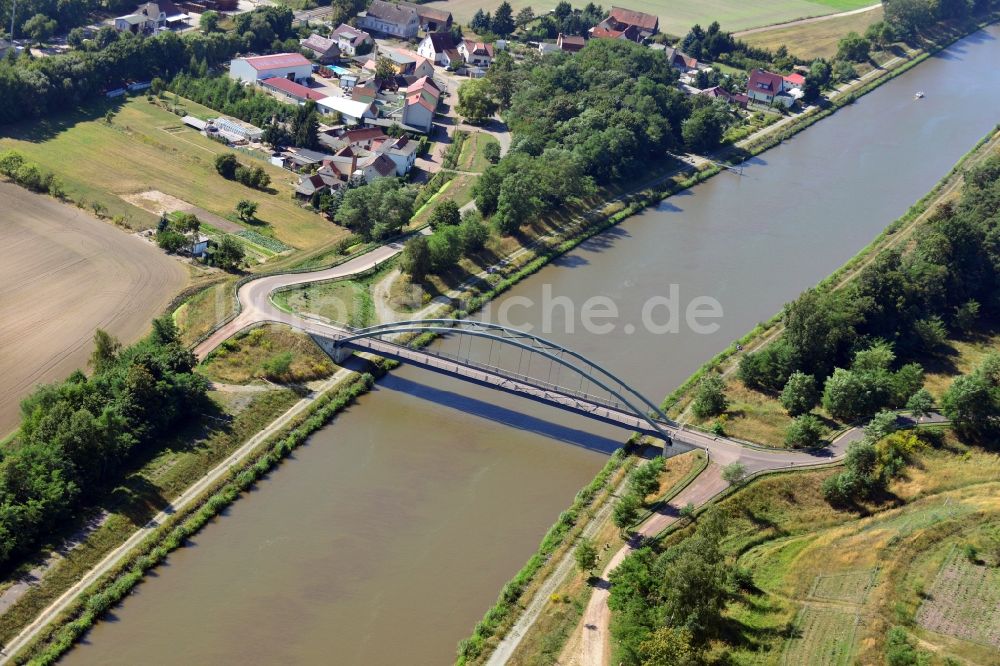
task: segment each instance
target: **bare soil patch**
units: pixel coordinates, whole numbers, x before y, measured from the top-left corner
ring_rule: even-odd
[[[95,328],[103,328],[127,343],[145,334],[150,322],[188,281],[186,269],[149,243],[99,221],[80,210],[45,196],[34,194],[12,184],[0,182],[0,246],[5,254],[0,262],[0,378],[0,435],[15,430],[19,421],[19,403],[36,385],[60,380],[86,365]]]
[[[165,213],[178,211],[193,214],[203,222],[225,232],[235,232],[242,231],[243,227],[236,223],[191,204],[171,195],[155,190],[148,190],[142,192],[120,195],[123,200],[135,206],[159,216]]]

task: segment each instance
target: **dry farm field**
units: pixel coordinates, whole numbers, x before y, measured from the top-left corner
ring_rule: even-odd
[[[151,321],[188,280],[186,267],[151,244],[53,198],[31,193],[13,184],[0,182],[0,243],[6,254],[0,265],[0,302],[3,307],[0,322],[0,377],[4,378],[0,395],[0,438],[17,427],[20,400],[37,385],[63,379],[76,369],[84,367],[91,350],[91,340],[96,328],[104,328],[127,343],[145,334]]]
[[[630,0],[619,4],[630,9],[655,14],[660,18],[660,31],[679,36],[685,34],[693,24],[699,23],[706,26],[713,21],[718,21],[724,29],[734,31],[856,9],[876,3],[869,0],[675,0],[668,3],[663,0]],[[458,23],[467,24],[479,8],[492,13],[500,3],[499,0],[433,0],[429,6],[450,11]],[[531,7],[537,16],[555,8],[559,0],[509,0],[515,14],[524,7]]]
[[[753,46],[774,50],[781,46],[785,46],[791,54],[804,59],[822,58],[831,58],[836,55],[839,40],[851,31],[861,34],[871,25],[883,19],[883,11],[881,7],[870,11],[811,22],[775,27],[737,37]]]
[[[917,614],[917,622],[921,627],[941,634],[995,647],[1000,651],[1000,568],[973,561],[954,548],[944,566],[935,579]]]

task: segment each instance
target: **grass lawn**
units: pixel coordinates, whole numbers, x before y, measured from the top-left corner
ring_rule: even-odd
[[[263,378],[284,383],[299,383],[327,377],[333,374],[337,367],[309,336],[281,325],[269,324],[235,336],[221,344],[199,367],[202,374],[215,381],[240,384]]]
[[[200,337],[209,333],[228,316],[234,312],[236,304],[233,294],[234,286],[237,280],[236,276],[227,276],[223,281],[206,287],[181,304],[173,313],[174,320],[180,332],[181,340],[185,345],[193,345]]]
[[[871,11],[853,15],[833,18],[817,22],[785,27],[776,27],[772,29],[743,36],[739,38],[753,46],[774,50],[783,45],[795,56],[806,59],[822,58],[831,58],[836,54],[839,40],[851,31],[861,34],[871,25],[883,19],[884,10],[880,7]]]
[[[176,198],[224,218],[232,215],[237,200],[247,198],[259,203],[257,216],[263,223],[246,227],[304,251],[346,236],[346,231],[301,207],[292,198],[292,174],[242,153],[236,153],[243,163],[264,166],[272,179],[271,192],[261,192],[222,178],[214,170],[214,157],[230,149],[182,125],[179,117],[136,96],[121,103],[103,101],[69,113],[7,127],[0,139],[0,149],[15,149],[56,174],[63,183],[69,197],[78,202],[99,202],[105,206],[109,215],[126,214],[133,228],[148,228],[156,222],[155,215],[120,198],[154,190]],[[183,100],[184,109],[195,115],[214,115],[209,109]],[[103,120],[108,109],[116,111],[111,126]]]
[[[279,292],[272,297],[281,308],[299,313],[308,313],[324,317],[333,322],[358,328],[370,325],[374,317],[371,292],[369,286],[353,280],[339,280],[330,282],[309,284]]]
[[[467,140],[463,143],[457,166],[457,170],[478,173],[482,173],[491,163],[486,158],[483,153],[484,147],[489,144],[495,144],[499,146],[497,139],[488,134],[480,132],[476,132],[471,134]]]
[[[725,30],[735,31],[803,18],[845,11],[873,4],[872,0],[753,0],[674,0],[668,4],[661,0],[632,0],[624,5],[631,9],[659,15],[661,32],[682,36],[697,22],[704,26],[717,19]],[[427,4],[432,7],[450,11],[458,23],[467,24],[479,8],[492,13],[499,4],[498,0],[435,0]],[[509,0],[515,14],[523,7],[530,6],[538,16],[555,8],[559,0]]]

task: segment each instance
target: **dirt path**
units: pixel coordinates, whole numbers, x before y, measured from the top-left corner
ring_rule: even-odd
[[[825,21],[831,19],[855,15],[872,11],[882,6],[880,3],[848,11],[801,19],[754,28],[749,29],[733,33],[734,37],[739,38],[748,35],[779,29]]]
[[[0,377],[4,377],[0,398],[0,437],[17,427],[19,419],[19,402],[39,384],[62,380],[75,370],[86,366],[95,329],[102,328],[129,344],[147,332],[150,321],[188,281],[187,269],[152,245],[53,198],[32,193],[12,184],[0,181],[0,245],[5,253],[0,265],[0,299],[3,315],[0,319]]]

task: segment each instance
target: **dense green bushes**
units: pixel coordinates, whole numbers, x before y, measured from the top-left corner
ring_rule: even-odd
[[[192,354],[179,343],[173,322],[167,317],[155,321],[153,333],[141,342],[123,349],[98,332],[98,348],[91,362],[96,372],[89,378],[77,371],[64,382],[40,387],[22,402],[22,425],[15,438],[0,449],[0,568],[31,548],[62,521],[71,516],[101,488],[115,481],[131,454],[141,447],[154,446],[168,437],[172,431],[203,408],[207,382],[191,372],[196,362]]]
[[[54,196],[62,198],[64,193],[60,184],[53,174],[34,163],[28,161],[18,152],[11,150],[0,152],[0,173],[23,187],[39,193],[48,193]]]

